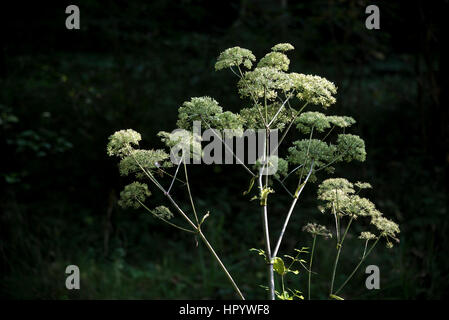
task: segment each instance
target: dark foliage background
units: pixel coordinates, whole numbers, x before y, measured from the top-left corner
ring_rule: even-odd
[[[381,266],[381,290],[365,290],[363,269],[342,295],[354,299],[437,299],[447,297],[448,277],[448,132],[448,53],[444,45],[443,24],[448,12],[448,1],[418,1],[414,2],[321,0],[313,1],[193,1],[75,1],[81,12],[81,30],[67,30],[65,8],[71,3],[60,1],[53,5],[19,3],[5,10],[0,63],[1,192],[0,197],[0,294],[2,298],[38,299],[126,299],[235,298],[230,286],[203,246],[195,247],[195,238],[172,231],[142,211],[124,211],[117,206],[117,196],[127,180],[119,177],[115,161],[107,157],[105,150],[108,136],[118,129],[132,128],[142,133],[146,146],[159,146],[160,142],[155,135],[160,130],[172,131],[177,117],[177,108],[190,97],[208,95],[215,98],[228,110],[235,111],[244,106],[236,93],[234,76],[228,72],[214,72],[215,59],[222,50],[235,45],[251,49],[259,58],[278,42],[290,42],[297,48],[291,56],[291,70],[324,76],[339,86],[337,101],[330,113],[350,115],[358,121],[356,130],[366,141],[368,155],[366,163],[339,167],[335,175],[371,182],[374,187],[369,196],[385,214],[401,224],[401,244],[390,251],[381,245],[367,262]],[[255,204],[241,194],[248,184],[248,178],[239,166],[194,167],[191,174],[193,192],[201,212],[212,211],[204,230],[249,298],[263,298],[266,292],[258,286],[265,283],[265,270],[260,258],[248,249],[262,247],[261,221]],[[283,254],[311,243],[300,228],[311,219],[327,222],[315,207],[316,184],[306,189],[289,227]],[[329,255],[323,240],[318,250],[315,265],[322,265],[312,291],[316,298],[325,298],[333,254]],[[360,243],[352,237],[345,249],[337,283],[343,281],[361,252]],[[279,230],[281,218],[286,214],[288,199],[279,190],[274,197],[270,220],[273,230]],[[381,30],[365,29],[365,7],[373,2],[381,8]],[[77,264],[81,271],[81,290],[65,290],[65,266]],[[290,286],[305,290],[305,274],[290,280]],[[150,201],[153,206],[165,202],[156,194]],[[177,188],[177,197],[185,197]]]

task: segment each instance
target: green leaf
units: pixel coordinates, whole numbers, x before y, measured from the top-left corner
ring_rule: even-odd
[[[333,294],[330,294],[330,298],[332,299],[339,300],[343,300],[345,299],[341,297]]]
[[[285,265],[282,259],[278,257],[274,257],[272,261],[273,265],[273,269],[280,275],[285,275],[287,271],[286,270]]]
[[[267,200],[268,196],[270,193],[274,193],[274,190],[272,188],[268,187],[269,188],[262,188],[262,189],[260,193],[260,205],[262,206],[266,206],[267,204]]]
[[[243,192],[243,195],[245,195],[249,193],[251,191],[255,181],[256,177],[255,176],[251,178],[250,184],[248,190]]]
[[[209,210],[202,218],[200,224],[201,225],[202,225],[204,221],[208,218],[210,214],[209,215]]]
[[[285,255],[283,256],[292,260],[292,261],[296,261],[297,259],[296,258],[289,255]]]
[[[304,300],[304,295],[303,297],[302,292],[296,289],[292,290],[293,289],[287,289],[290,290],[293,296],[293,297],[297,297],[299,299]]]
[[[254,251],[258,253],[260,255],[266,258],[266,255],[264,250],[255,248],[251,248],[250,251]]]

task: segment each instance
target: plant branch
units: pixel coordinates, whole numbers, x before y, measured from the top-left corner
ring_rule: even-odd
[[[190,187],[188,176],[187,169],[185,161],[183,161],[184,165],[185,176],[186,180],[187,188],[189,197],[196,221],[196,222],[198,226],[200,225],[197,214],[193,200],[191,192]]]
[[[179,168],[181,164],[181,162],[184,162],[180,160],[179,164],[178,165],[172,180],[170,185],[167,191],[168,194],[171,190],[177,175],[179,170]]]
[[[350,220],[346,228],[345,232],[342,237],[341,241],[337,243],[337,247],[338,249],[335,261],[334,262],[333,272],[332,275],[330,291],[330,295],[334,294],[333,291],[334,284],[337,266],[339,261],[340,254],[342,249],[342,246],[348,231],[354,218],[354,215],[352,215]]]
[[[335,293],[336,294],[342,290],[353,276],[361,265],[363,263],[379,241],[380,237],[377,238],[377,239],[366,254],[361,260],[358,264],[353,271],[345,281],[337,290]]]
[[[273,154],[276,152],[285,138],[290,129],[294,122],[297,117],[301,112],[308,104],[309,103],[305,103],[301,109],[297,112],[295,114],[289,124],[287,128],[284,132],[278,144],[273,152]]]
[[[237,160],[240,165],[242,165],[249,174],[254,177],[257,176],[242,162],[228,145],[228,144],[224,142],[222,138],[215,133],[215,130],[212,129],[208,122],[204,120],[202,116],[201,117],[202,121],[204,121],[204,122],[213,133],[224,145],[226,149],[232,153],[233,157]]]
[[[308,174],[304,182],[300,185],[298,185],[298,187],[295,193],[294,198],[291,205],[283,226],[274,251],[273,253],[273,257],[276,257],[281,243],[287,226],[289,222],[289,220],[295,207],[299,197],[311,174],[313,170],[314,164],[314,160],[312,160],[311,166]]]
[[[312,269],[313,257],[315,248],[316,240],[317,236],[315,234],[313,237],[313,242],[312,247],[310,260],[309,264],[308,279],[308,300],[310,300],[311,294],[311,281]]]
[[[191,233],[195,233],[197,232],[192,230],[186,229],[175,224],[155,214],[142,202],[139,199],[135,198],[140,204],[143,207],[154,216],[159,219],[172,226],[183,231],[185,231]]]

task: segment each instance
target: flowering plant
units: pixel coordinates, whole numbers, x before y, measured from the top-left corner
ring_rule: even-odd
[[[301,290],[285,288],[284,277],[289,274],[298,275],[300,271],[292,267],[297,263],[308,272],[308,298],[310,299],[313,257],[318,237],[333,238],[336,242],[336,256],[330,281],[329,298],[341,299],[337,294],[341,291],[380,240],[385,239],[388,247],[392,247],[399,231],[398,225],[384,217],[371,201],[359,195],[362,190],[371,188],[371,184],[360,182],[352,183],[342,178],[322,178],[335,172],[335,165],[341,162],[365,161],[366,154],[364,141],[358,136],[345,131],[356,122],[352,117],[326,114],[315,111],[306,111],[306,107],[317,106],[325,110],[336,102],[337,87],[331,82],[319,76],[288,72],[290,61],[286,53],[294,48],[290,43],[276,44],[255,66],[256,58],[250,50],[237,47],[229,48],[220,54],[215,65],[216,70],[228,69],[238,77],[238,91],[241,97],[250,102],[250,106],[235,113],[224,111],[217,101],[209,97],[196,97],[184,103],[179,109],[177,127],[184,130],[182,134],[163,132],[158,133],[168,150],[145,150],[137,148],[142,137],[132,129],[118,131],[110,137],[107,149],[108,155],[119,157],[119,172],[125,176],[133,175],[136,180],[121,191],[119,204],[123,207],[144,208],[156,218],[179,230],[199,236],[218,263],[240,298],[245,299],[243,294],[203,232],[201,228],[210,213],[200,217],[197,212],[189,183],[187,159],[202,156],[201,139],[192,129],[195,120],[208,128],[233,130],[236,136],[242,135],[244,130],[257,129],[265,131],[262,153],[252,167],[236,159],[250,177],[248,190],[243,194],[252,193],[257,182],[256,196],[259,201],[265,244],[265,249],[252,249],[264,257],[267,266],[269,299],[304,299]],[[285,255],[283,260],[278,254],[288,224],[303,190],[308,184],[321,181],[318,188],[319,211],[329,214],[333,232],[329,228],[310,222],[302,229],[312,236],[311,251],[307,246],[296,250],[296,256]],[[367,220],[373,227],[372,231],[363,231],[359,238],[365,242],[363,255],[353,272],[338,289],[334,290],[335,275],[343,245],[351,225],[362,220]],[[276,242],[272,245],[268,220],[269,196],[277,189],[287,192],[292,199]],[[152,194],[146,181],[165,195],[175,212],[164,206],[158,206],[154,209],[147,208],[146,199]],[[190,200],[191,212],[185,212],[173,197],[171,191],[175,183],[180,183],[185,187]],[[276,153],[293,126],[297,129],[295,136],[304,135],[290,146],[282,158]],[[176,162],[171,156],[173,147],[180,145],[183,152]],[[269,148],[275,132],[280,131],[282,135],[273,151]],[[185,226],[171,221],[177,214],[184,220]],[[295,181],[296,189],[290,190],[286,185],[287,179]],[[281,288],[275,287],[275,275],[281,277]],[[268,173],[266,169],[275,164],[274,174]],[[308,264],[300,255],[310,254]],[[180,167],[184,172],[184,178],[179,177]],[[168,179],[167,187],[163,186],[163,178]],[[288,265],[284,259],[291,260]]]

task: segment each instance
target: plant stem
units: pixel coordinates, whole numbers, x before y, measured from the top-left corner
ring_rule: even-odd
[[[171,190],[176,179],[176,177],[177,175],[182,161],[180,161],[177,167],[174,175],[170,185],[167,191],[169,194]]]
[[[274,274],[271,249],[268,220],[267,198],[261,204],[261,210],[263,226],[264,235],[266,248],[266,256],[268,260],[268,264],[267,267],[268,271],[269,289],[269,300],[275,300],[275,291]],[[263,157],[262,166],[259,170],[258,181],[260,192],[260,199],[262,202],[263,196],[263,190],[268,187],[268,173],[266,173],[265,186],[263,183],[263,175],[265,167],[267,167],[268,159],[269,137],[269,129],[267,126],[263,150]]]
[[[363,262],[364,262],[370,253],[374,248],[378,242],[380,238],[379,236],[377,239],[366,254],[360,261],[353,271],[341,286],[336,290],[335,294],[338,294],[346,285],[349,281],[354,275]]]
[[[287,128],[284,132],[279,142],[273,152],[273,154],[276,152],[285,138],[290,129],[297,117],[301,112],[308,104],[308,103],[309,102],[305,103],[301,109],[297,112],[295,114],[291,120]]]
[[[184,228],[173,223],[155,214],[142,202],[139,199],[135,198],[140,204],[140,205],[150,213],[157,218],[174,227],[183,231],[185,231],[191,233],[196,233],[195,231]]]
[[[271,249],[270,239],[269,232],[267,208],[267,201],[265,201],[264,205],[261,206],[261,210],[263,225],[264,234],[266,249],[266,256],[268,260],[268,265],[269,291],[269,298],[274,301],[275,297],[274,273],[272,260]],[[262,191],[264,187],[262,181],[263,171],[263,167],[260,169],[258,182],[260,190],[260,196],[262,199]]]
[[[278,251],[280,247],[286,228],[289,222],[290,218],[298,200],[299,196],[300,195],[310,176],[313,170],[314,164],[314,160],[312,160],[312,162],[311,167],[307,176],[303,184],[299,185],[295,193],[294,198],[290,207],[289,211],[285,220],[279,237],[275,248],[273,253],[273,257],[277,256]]]
[[[148,177],[162,192],[168,199],[176,209],[183,217],[193,228],[200,236],[202,240],[206,245],[213,256],[217,261],[224,272],[226,276],[231,283],[237,293],[242,300],[246,300],[245,299],[240,290],[224,265],[207,239],[201,231],[200,227],[194,224],[192,221],[184,212],[174,200],[171,196],[157,180],[153,176],[151,173],[147,172],[133,155],[133,158],[142,170]],[[186,176],[187,178],[187,171]]]
[[[187,188],[189,197],[194,214],[197,225],[199,226],[199,222],[195,206],[193,200],[191,192],[190,187],[187,170],[187,167],[185,161],[183,161],[184,165],[185,176],[186,180]]]
[[[218,263],[232,285],[239,296],[242,300],[246,300],[245,299],[239,288],[220,259],[213,248],[210,244],[207,239],[201,231],[199,228],[198,233],[200,237],[207,247]]]
[[[367,247],[369,240],[368,238],[365,242],[364,250],[362,256],[362,260],[364,258],[366,253]]]
[[[233,156],[239,164],[243,166],[246,171],[253,177],[257,177],[256,176],[244,163],[241,159],[237,157],[237,156],[234,152],[224,140],[218,135],[217,134],[214,129],[212,129],[210,125],[207,121],[206,122],[202,116],[201,118],[204,123],[205,123],[215,136],[216,137],[222,142],[225,147],[227,151],[231,152]]]
[[[219,264],[221,268],[224,272],[226,276],[237,293],[242,300],[246,300],[245,299],[240,290],[224,265],[218,256],[213,248],[210,244],[207,239],[201,231],[199,227],[194,224],[191,220],[178,205],[171,196],[170,194],[169,194],[163,189],[164,194],[176,209],[191,226],[197,231],[200,236],[200,237]]]
[[[337,250],[336,260],[335,258],[332,276],[330,291],[330,295],[331,295],[333,294],[333,290],[336,272],[337,267],[339,260],[340,255],[342,248],[342,246],[348,231],[352,222],[354,218],[354,216],[351,216],[351,218],[346,229],[344,234],[340,242],[337,243],[338,251]]]
[[[313,237],[313,242],[312,247],[310,260],[308,274],[308,300],[310,300],[311,292],[311,280],[312,268],[313,258],[316,241],[317,236],[315,234]]]
[[[269,287],[270,291],[269,292],[269,296],[271,300],[275,300],[275,295],[274,274],[273,265],[272,261],[271,248],[269,236],[269,231],[267,215],[267,206],[265,205],[263,206],[262,207],[262,212],[263,226],[265,238],[266,248],[266,254],[268,258],[268,267]]]

